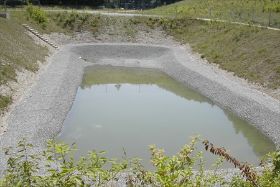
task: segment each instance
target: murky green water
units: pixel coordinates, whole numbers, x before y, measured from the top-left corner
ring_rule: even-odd
[[[86,154],[89,150],[106,150],[109,157],[122,158],[124,148],[128,157],[139,157],[143,159],[143,164],[149,167],[149,161],[150,155],[148,149],[148,145],[155,144],[164,149],[168,155],[175,154],[184,144],[189,142],[191,136],[198,134],[203,138],[212,142],[217,146],[222,146],[229,150],[231,154],[241,161],[248,161],[253,164],[259,163],[259,158],[268,152],[275,149],[271,141],[251,126],[231,113],[220,108],[206,98],[177,82],[165,74],[154,70],[143,69],[103,67],[87,67],[84,76],[83,81],[79,89],[71,110],[68,115],[64,123],[64,127],[58,139],[68,143],[76,142],[79,149],[77,156]],[[213,162],[213,156],[208,153],[205,154],[207,165]]]

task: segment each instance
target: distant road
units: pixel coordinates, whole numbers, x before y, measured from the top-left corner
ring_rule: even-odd
[[[269,27],[260,25],[252,24],[245,23],[241,22],[234,22],[225,20],[217,19],[201,18],[193,18],[197,20],[208,21],[210,22],[213,21],[227,23],[235,24],[240,25],[251,26],[261,28],[272,30],[280,31],[280,28]]]

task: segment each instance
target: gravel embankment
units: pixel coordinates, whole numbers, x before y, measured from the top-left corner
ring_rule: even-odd
[[[222,71],[216,71],[209,64],[205,63],[200,59],[184,48],[176,47],[165,47],[157,45],[123,44],[109,44],[85,44],[67,45],[63,47],[50,58],[50,63],[47,69],[41,73],[38,81],[30,90],[12,112],[8,120],[8,126],[7,133],[0,137],[0,147],[15,146],[18,141],[24,137],[35,146],[34,152],[40,151],[44,148],[46,140],[54,137],[60,132],[65,118],[70,108],[75,97],[76,91],[81,81],[84,67],[91,65],[106,65],[132,67],[156,68],[166,73],[177,80],[194,89],[207,97],[220,106],[233,112],[242,118],[247,120],[271,139],[279,149],[280,141],[280,102],[256,90],[249,87],[241,82],[231,78],[227,74]],[[0,170],[4,168],[6,161],[2,151],[0,154]]]

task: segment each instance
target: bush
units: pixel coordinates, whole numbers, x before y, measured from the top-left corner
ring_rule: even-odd
[[[221,158],[215,165],[213,173],[204,171],[202,153],[199,152],[195,154],[195,148],[198,138],[193,138],[190,144],[184,146],[176,155],[169,157],[165,155],[163,150],[159,149],[155,146],[150,146],[151,156],[151,161],[156,170],[152,171],[146,170],[140,163],[138,159],[127,159],[119,160],[109,159],[104,156],[105,152],[99,152],[93,151],[89,152],[87,156],[81,158],[75,162],[73,156],[76,150],[75,145],[58,144],[53,141],[49,141],[47,145],[47,149],[39,154],[32,154],[30,150],[33,146],[22,139],[15,150],[10,149],[6,149],[5,152],[8,157],[7,166],[4,177],[0,181],[0,186],[10,187],[15,186],[106,186],[115,184],[119,182],[123,182],[128,186],[165,186],[163,187],[186,186],[242,186],[246,187],[257,186],[261,186],[268,187],[273,186],[278,187],[280,183],[279,157],[280,151],[268,155],[263,163],[263,171],[257,175],[250,167],[240,163],[225,152],[224,148],[217,148],[207,141],[204,141],[205,148],[214,154],[222,157],[231,163],[237,163],[237,167],[241,170],[241,174],[234,177],[229,181],[216,173],[216,172],[222,162]],[[195,171],[192,169],[197,165],[199,169]],[[42,175],[42,171],[46,172]]]
[[[80,32],[84,30],[93,31],[93,33],[96,33],[98,30],[100,26],[101,21],[99,16],[83,13],[81,14],[77,12],[74,11],[70,12],[66,12],[65,10],[65,12],[49,14],[50,19],[56,23],[56,25],[68,31],[73,32]]]
[[[26,9],[26,10],[28,17],[35,21],[37,23],[41,25],[42,25],[43,28],[45,28],[48,20],[47,17],[46,13],[40,8],[38,7],[36,7],[32,5],[28,5]]]
[[[279,13],[280,11],[280,2],[274,1],[276,2],[271,1],[273,2],[266,3],[264,7],[264,11],[268,12],[271,11],[277,13]]]

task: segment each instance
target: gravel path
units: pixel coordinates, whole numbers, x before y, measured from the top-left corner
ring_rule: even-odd
[[[8,126],[7,133],[0,137],[0,147],[15,146],[18,141],[24,137],[34,145],[35,145],[34,152],[40,151],[44,148],[46,140],[54,137],[60,132],[65,118],[70,108],[75,97],[76,91],[81,81],[84,67],[98,64],[118,66],[133,67],[156,68],[166,73],[179,81],[203,94],[222,107],[226,109],[230,110],[242,118],[247,120],[269,137],[279,148],[280,142],[280,102],[262,93],[243,84],[235,79],[231,79],[222,71],[217,71],[211,66],[193,54],[188,48],[178,47],[166,47],[158,45],[107,43],[109,44],[83,44],[67,45],[63,47],[49,59],[50,63],[46,70],[41,73],[38,81],[18,104],[12,112],[8,120]],[[0,155],[0,168],[4,168],[6,160],[2,152]]]

